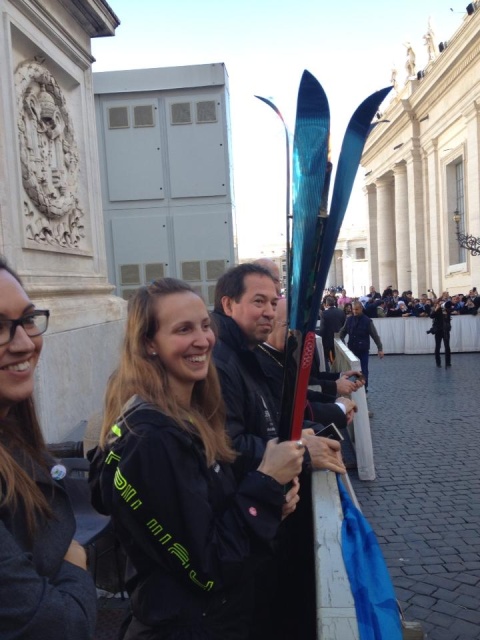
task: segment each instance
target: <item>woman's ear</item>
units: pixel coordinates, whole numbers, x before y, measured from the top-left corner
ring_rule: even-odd
[[[157,355],[154,343],[151,341],[146,341],[146,350],[148,355],[151,356],[155,356]]]

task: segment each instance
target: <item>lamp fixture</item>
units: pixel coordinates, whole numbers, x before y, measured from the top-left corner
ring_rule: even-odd
[[[454,213],[452,218],[456,226],[456,234],[458,242],[461,247],[466,249],[470,252],[472,256],[476,256],[480,255],[480,237],[476,237],[469,234],[461,233],[459,224],[461,220],[461,216],[457,208]]]

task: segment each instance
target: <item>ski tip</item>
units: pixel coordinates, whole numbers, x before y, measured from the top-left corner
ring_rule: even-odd
[[[310,117],[317,118],[320,112],[325,117],[329,117],[329,103],[325,92],[322,86],[316,78],[308,70],[304,70],[300,83],[298,94],[297,107],[297,117]]]
[[[366,98],[361,104],[358,108],[357,111],[365,109],[374,109],[374,111],[377,111],[379,107],[393,88],[392,86],[388,86],[375,92]]]
[[[270,100],[264,97],[254,94],[254,97],[260,100],[269,105],[273,104],[272,103]]]
[[[362,131],[366,132],[369,131],[374,117],[380,106],[392,88],[392,86],[388,86],[375,92],[366,98],[357,108],[353,114],[350,121],[349,126],[352,127],[356,126]]]

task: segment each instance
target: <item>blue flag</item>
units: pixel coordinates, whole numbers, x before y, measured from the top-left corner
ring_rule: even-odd
[[[338,475],[337,479],[344,517],[342,528],[342,553],[355,604],[360,640],[402,640],[400,616],[392,583],[380,548],[374,532],[363,514],[356,508]]]

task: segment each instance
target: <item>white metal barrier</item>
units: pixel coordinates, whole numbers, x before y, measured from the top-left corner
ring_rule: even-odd
[[[375,470],[369,417],[365,389],[363,387],[352,394],[352,398],[357,405],[358,410],[354,417],[353,426],[349,426],[349,432],[356,451],[358,475],[361,480],[374,480],[376,476]],[[359,359],[351,352],[341,340],[337,338],[335,341],[335,353],[334,370],[338,372],[352,370],[357,371],[361,370]]]
[[[312,502],[313,514],[316,580],[317,636],[318,640],[358,640],[359,635],[354,602],[342,555],[341,540],[341,533],[343,514],[335,473],[324,471],[314,471],[312,475]]]

